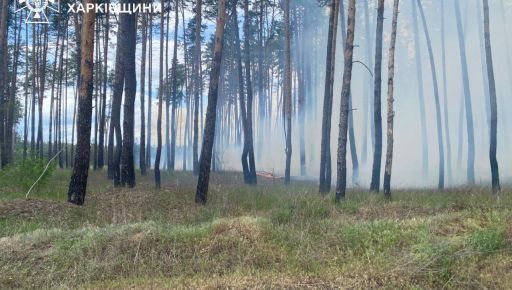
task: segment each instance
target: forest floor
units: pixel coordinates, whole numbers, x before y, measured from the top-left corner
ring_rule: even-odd
[[[332,195],[320,196],[316,184],[296,182],[288,187],[260,178],[258,187],[244,187],[240,173],[217,173],[212,176],[208,205],[200,207],[194,203],[195,178],[189,173],[164,174],[161,191],[154,189],[152,175],[138,178],[135,189],[114,189],[106,177],[106,172],[91,172],[85,206],[77,207],[65,203],[69,172],[58,170],[26,200],[24,192],[14,188],[0,188],[0,289],[18,288],[111,289],[160,289],[164,288],[211,289],[331,289],[335,288],[438,289],[444,288],[485,289],[512,289],[512,192],[506,189],[497,198],[484,189],[452,189],[441,193],[433,191],[396,191],[391,202],[376,194],[360,191],[350,191],[346,200],[339,205],[334,204]]]

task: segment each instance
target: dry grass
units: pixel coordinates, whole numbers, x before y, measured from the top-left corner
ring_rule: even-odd
[[[262,179],[257,187],[243,187],[241,175],[233,173],[213,174],[210,198],[208,206],[197,206],[193,201],[195,179],[187,173],[165,174],[162,190],[154,190],[151,176],[140,178],[135,189],[114,189],[105,178],[105,172],[92,172],[84,208],[65,204],[67,172],[57,171],[46,187],[38,189],[29,201],[14,190],[0,197],[0,289],[29,288],[142,289],[330,289],[339,288],[362,289],[376,288],[399,289],[483,289],[512,289],[512,199],[506,190],[498,201],[488,192],[481,190],[452,190],[442,193],[426,191],[396,191],[392,202],[369,192],[352,192],[340,206],[333,205],[332,196],[318,196],[315,184],[299,183],[287,187]]]

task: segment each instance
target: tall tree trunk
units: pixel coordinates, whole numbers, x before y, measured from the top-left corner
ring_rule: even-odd
[[[356,9],[355,0],[349,0],[347,27],[347,35],[344,53],[344,67],[342,89],[341,97],[339,130],[337,160],[337,177],[336,194],[335,199],[337,203],[345,198],[346,186],[346,177],[347,173],[346,162],[347,145],[348,125],[348,116],[350,108],[349,108],[353,61],[353,53],[355,30],[355,21]]]
[[[106,120],[106,106],[107,98],[108,66],[108,53],[109,31],[109,12],[107,11],[105,18],[105,26],[103,44],[103,75],[102,105],[100,120],[99,131],[99,138],[98,163],[98,167],[101,169],[104,165],[105,134]]]
[[[468,143],[467,175],[467,182],[470,186],[475,184],[474,168],[475,150],[472,106],[468,67],[466,53],[465,43],[460,10],[459,0],[455,0],[455,9],[460,55],[464,93],[464,101],[466,114],[466,124]]]
[[[164,50],[164,13],[163,8],[160,15],[160,45],[159,76],[158,104],[157,127],[157,148],[154,168],[155,180],[155,186],[160,189],[161,183],[160,166],[162,146],[162,116],[163,98],[164,76],[163,58]],[[164,0],[161,0],[161,6],[164,7]]]
[[[393,108],[394,98],[394,87],[395,65],[395,47],[397,35],[399,0],[394,0],[392,27],[388,61],[388,75],[387,114],[387,141],[386,158],[384,178],[384,194],[387,198],[391,198],[391,180],[393,157],[394,135],[394,117],[395,113]]]
[[[381,85],[382,81],[381,77],[382,69],[382,58],[383,36],[384,6],[384,0],[378,0],[377,17],[376,40],[375,65],[374,74],[375,79],[374,88],[374,110],[375,144],[373,160],[371,184],[370,190],[373,191],[378,192],[380,188],[380,178],[382,155],[382,125],[381,102]]]
[[[146,136],[145,119],[146,118],[145,111],[145,87],[146,65],[146,55],[147,45],[148,25],[147,21],[148,13],[142,13],[142,24],[141,28],[142,32],[141,47],[141,55],[140,78],[140,110],[141,114],[140,135],[140,148],[139,163],[141,175],[146,175],[146,144],[145,140]],[[144,3],[147,1],[143,1]]]
[[[37,145],[38,143],[37,150],[38,156],[41,160],[43,157],[43,149],[44,145],[43,134],[43,106],[45,95],[46,68],[47,57],[48,43],[48,27],[44,25],[43,41],[43,45],[41,55],[42,53],[42,59],[39,68],[39,87],[38,110],[38,122]]]
[[[331,185],[331,163],[330,140],[332,116],[333,95],[334,73],[335,69],[336,47],[337,31],[340,0],[333,0],[330,6],[329,29],[327,42],[326,65],[326,69],[325,86],[323,107],[322,130],[320,162],[320,182],[319,191],[322,193],[326,193],[330,191]]]
[[[195,33],[195,44],[193,76],[194,88],[194,110],[193,133],[193,171],[196,176],[199,172],[198,163],[198,153],[199,115],[200,98],[202,98],[201,93],[202,89],[202,84],[200,72],[201,52],[201,31],[202,9],[202,0],[197,0],[196,6]]]
[[[417,6],[417,2],[413,0],[412,2],[413,6],[412,12],[413,28],[415,51],[416,71],[418,91],[419,108],[422,144],[422,173],[425,178],[428,174],[428,161],[429,159],[428,146],[429,138],[428,140],[427,130],[426,111],[423,80],[422,62],[421,55],[421,49],[419,37],[420,35],[418,26]]]
[[[7,26],[9,0],[3,0],[1,4],[0,17],[0,66],[1,64],[0,73],[0,145],[1,155],[0,168],[5,166],[7,163],[7,158],[5,150],[5,138],[4,140],[5,132],[4,122],[5,120],[5,105],[7,93],[8,92],[7,87],[8,82],[7,79],[8,75],[7,70],[7,57],[8,59],[7,50],[8,24]]]
[[[215,135],[216,116],[218,93],[220,70],[223,49],[225,22],[225,0],[218,0],[218,11],[216,25],[214,50],[211,73],[210,74],[210,82],[208,96],[208,103],[206,115],[206,126],[204,132],[203,143],[200,162],[199,165],[199,174],[195,200],[196,203],[205,204],[207,200],[211,163],[214,139]]]
[[[245,66],[246,74],[245,74],[247,93],[247,133],[244,137],[246,140],[245,156],[248,160],[249,168],[249,176],[248,183],[253,185],[257,184],[257,178],[255,160],[254,152],[253,131],[253,94],[251,72],[251,63],[250,59],[251,55],[250,48],[250,34],[249,4],[249,0],[244,0],[244,46]]]
[[[283,102],[286,139],[286,150],[285,148],[286,156],[285,173],[284,184],[290,184],[291,165],[292,147],[292,82],[291,59],[291,39],[290,16],[290,0],[285,0],[284,15],[285,26],[284,30],[285,36],[285,47],[284,51],[285,55],[284,80],[284,89]]]
[[[173,57],[172,64],[172,70],[171,74],[172,84],[172,105],[171,128],[171,148],[170,169],[174,171],[175,169],[176,133],[176,112],[178,103],[177,94],[177,77],[178,55],[177,57],[178,49],[178,40],[179,18],[179,0],[175,0],[175,16],[174,39]]]
[[[441,2],[441,32],[442,54],[443,76],[444,115],[445,121],[445,131],[447,154],[446,158],[447,166],[447,173],[448,183],[450,183],[452,178],[452,161],[451,140],[450,135],[449,116],[448,112],[447,79],[446,57],[445,22],[445,2]]]
[[[496,88],[494,75],[493,60],[491,42],[489,14],[489,7],[488,0],[483,0],[484,20],[484,31],[485,45],[487,69],[489,84],[489,90],[491,114],[490,143],[490,147],[489,154],[491,170],[492,184],[493,193],[498,193],[500,189],[499,171],[498,162],[496,157],[497,149],[497,105]]]
[[[151,167],[151,162],[152,156],[151,152],[152,150],[151,146],[152,142],[152,61],[153,49],[151,49],[152,42],[153,26],[153,16],[149,13],[149,42],[150,46],[149,53],[148,79],[148,99],[147,103],[148,109],[147,125],[146,129],[147,133],[146,158],[146,165],[149,170]]]
[[[126,43],[126,48],[124,56],[125,60],[125,80],[124,82],[125,88],[124,92],[125,96],[124,106],[123,129],[122,154],[121,167],[121,182],[122,186],[135,187],[134,152],[134,121],[135,109],[136,87],[136,69],[135,65],[136,49],[136,43],[137,23],[135,14],[121,14],[121,25],[126,26],[126,34],[124,35]],[[137,1],[129,0],[126,2],[134,4]]]
[[[438,135],[439,166],[439,172],[438,189],[443,191],[444,187],[444,154],[443,135],[442,122],[438,84],[435,64],[433,51],[429,32],[425,16],[421,2],[421,0],[417,0],[419,10],[423,25],[429,56],[430,63],[431,67],[432,78],[434,90],[435,103],[436,113],[436,119]]]
[[[73,171],[70,182],[68,193],[68,202],[78,205],[83,205],[85,198],[89,168],[90,154],[91,119],[92,115],[93,72],[94,36],[95,13],[94,9],[84,14],[82,29],[80,79],[80,89],[78,101],[77,136],[77,144]],[[94,4],[96,0],[86,0],[85,5]]]
[[[113,83],[112,105],[111,112],[111,116],[109,132],[108,157],[109,163],[109,177],[113,179],[115,187],[121,185],[121,177],[120,166],[122,151],[122,136],[120,120],[123,91],[125,80],[125,75],[127,67],[126,62],[127,62],[126,51],[128,47],[128,31],[130,28],[126,23],[130,21],[124,15],[120,15],[120,21],[117,36],[115,71]],[[125,0],[121,3],[127,3]]]

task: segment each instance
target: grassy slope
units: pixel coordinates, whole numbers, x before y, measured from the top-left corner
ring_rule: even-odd
[[[498,200],[485,191],[454,190],[442,193],[428,192],[396,192],[392,201],[386,201],[380,196],[365,192],[351,192],[346,201],[339,206],[334,206],[331,196],[318,196],[315,184],[298,184],[286,187],[262,180],[257,188],[241,186],[241,176],[234,174],[214,174],[209,203],[205,208],[193,204],[194,180],[189,174],[178,173],[165,177],[161,192],[153,189],[151,176],[139,179],[136,189],[113,189],[103,173],[92,173],[85,207],[79,208],[65,204],[68,172],[56,171],[46,185],[36,190],[28,201],[18,189],[3,188],[0,196],[0,288],[124,288],[147,289],[174,288],[336,288],[409,288],[417,289],[440,288],[512,288],[512,198],[508,192],[503,192]]]

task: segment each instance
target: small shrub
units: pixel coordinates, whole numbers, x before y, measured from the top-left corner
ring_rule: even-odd
[[[294,214],[294,207],[290,204],[286,204],[283,206],[279,207],[275,210],[273,211],[271,215],[271,219],[272,223],[277,224],[286,224],[290,222],[291,221]]]
[[[4,192],[2,193],[26,192],[39,177],[43,172],[47,164],[47,161],[43,159],[28,159],[18,163],[10,165],[2,170],[0,172],[0,187]],[[49,178],[53,173],[56,167],[55,163],[52,163],[36,185],[36,188],[41,188],[47,183]]]
[[[480,229],[475,231],[469,238],[469,244],[471,248],[479,252],[484,253],[488,253],[496,251],[501,249],[505,247],[505,234],[503,230],[492,228],[487,229]]]

